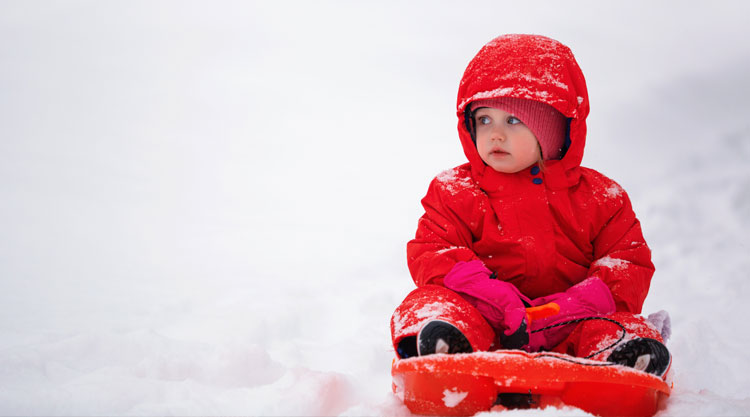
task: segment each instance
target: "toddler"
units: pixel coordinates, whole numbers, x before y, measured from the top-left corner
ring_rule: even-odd
[[[419,221],[416,236],[407,245],[408,267],[417,286],[396,310],[391,321],[393,343],[399,358],[436,353],[461,353],[502,349],[546,350],[625,365],[665,377],[672,360],[659,331],[640,315],[654,270],[650,253],[626,192],[616,183],[597,171],[580,166],[584,150],[589,102],[584,77],[570,49],[549,37],[529,35],[503,35],[486,44],[470,62],[460,82],[457,105],[459,138],[468,162],[435,177],[422,201],[425,212]],[[552,314],[538,319],[527,313],[527,308],[545,306]]]

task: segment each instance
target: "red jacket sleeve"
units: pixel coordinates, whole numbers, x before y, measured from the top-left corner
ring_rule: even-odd
[[[415,238],[407,243],[407,254],[409,270],[414,281],[418,287],[428,284],[443,285],[443,278],[457,262],[478,259],[470,248],[472,237],[469,227],[464,223],[454,209],[448,205],[461,199],[460,193],[445,188],[445,183],[440,181],[438,177],[432,181],[426,195],[421,201],[425,212],[419,220]]]
[[[608,212],[613,213],[604,219],[604,225],[593,240],[594,258],[589,270],[589,275],[598,277],[607,284],[614,298],[617,311],[636,313],[640,313],[649,289],[651,279],[654,272],[654,266],[651,260],[651,252],[644,239],[640,224],[632,209],[631,203],[625,191],[613,182],[606,191],[615,195],[610,201],[618,202],[614,207],[610,206]]]

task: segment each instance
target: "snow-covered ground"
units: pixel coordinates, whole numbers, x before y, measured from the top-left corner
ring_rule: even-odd
[[[413,286],[406,267],[405,244],[414,232],[428,182],[437,172],[464,162],[455,130],[455,95],[464,66],[484,43],[502,32],[543,33],[571,45],[587,77],[592,106],[585,163],[618,180],[629,192],[658,266],[644,312],[670,311],[676,387],[661,416],[750,414],[750,364],[747,359],[750,286],[750,33],[750,2],[628,2],[616,6],[601,2],[352,2],[12,1],[0,2],[0,393],[0,415],[410,415],[390,392],[389,314]],[[501,415],[581,415],[579,409],[510,411]]]

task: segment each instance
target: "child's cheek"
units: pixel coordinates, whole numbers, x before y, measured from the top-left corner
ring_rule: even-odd
[[[480,156],[480,157],[484,163],[490,165],[489,156],[490,147],[487,142],[488,141],[479,141],[478,139],[477,146],[477,150]]]

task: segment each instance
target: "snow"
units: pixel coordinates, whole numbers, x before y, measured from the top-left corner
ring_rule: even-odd
[[[415,312],[415,317],[420,318],[437,317],[444,314],[444,309],[445,307],[443,303],[435,303],[425,304],[424,306]]]
[[[419,203],[435,173],[466,162],[456,134],[455,95],[464,66],[483,44],[502,32],[542,33],[570,45],[586,75],[592,105],[584,163],[616,180],[628,192],[653,253],[656,272],[643,313],[670,312],[675,388],[661,416],[750,414],[750,334],[744,319],[750,314],[750,190],[750,103],[750,31],[745,22],[750,4],[738,1],[715,1],[710,8],[681,2],[579,3],[573,11],[560,2],[502,5],[484,1],[470,19],[464,4],[425,2],[158,2],[44,2],[13,0],[0,3],[0,284],[0,415],[356,415],[409,416],[409,412],[391,391],[389,319],[396,306],[413,287],[406,265],[405,247],[423,211]],[[544,410],[491,411],[480,415],[582,415],[581,410],[548,408]]]
[[[479,192],[478,186],[476,184],[466,173],[462,173],[458,168],[453,168],[439,173],[436,177],[437,180],[442,187],[452,195],[455,195],[464,190],[471,190],[476,193]]]
[[[621,259],[613,258],[609,256],[605,256],[593,262],[593,265],[611,269],[619,269],[626,268],[630,263],[629,261]]]
[[[453,250],[460,249],[462,248],[455,246],[451,246],[437,251],[434,253],[440,254],[448,252]]]
[[[453,390],[449,390],[445,389],[443,393],[443,401],[446,407],[453,408],[459,404],[468,396],[468,392],[464,392]]]
[[[586,413],[579,409],[571,407],[547,407],[543,409],[525,410],[518,409],[518,410],[501,410],[480,413],[476,414],[476,417],[495,417],[499,416],[506,417],[526,417],[530,416],[539,417],[580,417],[593,416],[592,414]]]
[[[605,190],[609,198],[617,198],[621,196],[623,192],[622,188],[616,184],[612,184],[610,187]]]

